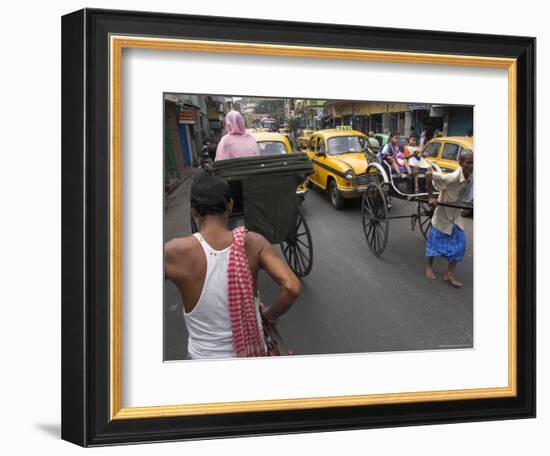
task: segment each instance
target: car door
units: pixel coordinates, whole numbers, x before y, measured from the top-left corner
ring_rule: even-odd
[[[440,157],[437,164],[441,167],[444,172],[452,172],[458,169],[458,159],[461,147],[459,144],[452,142],[445,142],[442,147],[440,153]]]
[[[422,153],[426,160],[430,163],[434,163],[438,164],[439,154],[441,146],[441,141],[432,141],[425,145]]]
[[[317,165],[315,153],[316,150],[317,136],[311,136],[308,141],[305,151],[308,156],[312,161],[313,165],[313,174],[309,175],[309,180],[313,182],[314,184],[319,185],[320,178],[319,173],[320,167]]]
[[[318,171],[317,174],[317,183],[321,188],[326,189],[327,185],[328,175],[329,174],[328,167],[326,150],[326,146],[324,138],[319,136],[315,144],[315,152],[314,161],[317,165],[316,167]]]

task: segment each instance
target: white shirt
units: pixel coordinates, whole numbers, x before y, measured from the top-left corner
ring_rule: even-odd
[[[192,311],[188,313],[184,312],[184,318],[188,332],[188,352],[190,357],[194,359],[207,358],[229,358],[234,356],[232,331],[228,297],[228,269],[230,252],[232,245],[222,250],[213,249],[199,233],[195,233],[194,237],[199,241],[206,257],[207,263],[206,274],[202,291],[198,301]],[[260,310],[260,299],[259,292],[255,299],[256,316],[261,335],[263,332]]]
[[[459,204],[463,202],[465,192],[469,184],[471,177],[468,179],[465,178],[461,167],[452,173],[445,173],[433,172],[433,181],[440,191],[438,199],[438,202]],[[432,218],[432,225],[439,230],[449,235],[452,233],[453,223],[462,229],[464,229],[464,222],[461,213],[461,209],[441,206],[437,205]]]
[[[231,323],[228,300],[228,282],[227,275],[231,245],[223,250],[214,250],[198,232],[193,235],[199,241],[205,254],[207,263],[205,280],[199,299],[192,311],[188,313],[184,311],[184,317],[189,336],[188,341],[188,352],[191,358],[225,358],[233,356],[233,344]]]

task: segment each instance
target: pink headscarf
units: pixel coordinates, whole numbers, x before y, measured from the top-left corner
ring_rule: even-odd
[[[255,138],[247,133],[244,120],[241,114],[236,111],[229,111],[225,118],[225,126],[227,134],[222,137],[217,148],[215,160],[220,160],[259,155],[259,149],[257,144]]]
[[[226,130],[228,134],[235,135],[247,135],[246,130],[245,123],[243,118],[241,114],[237,111],[231,111],[226,115],[225,122]]]

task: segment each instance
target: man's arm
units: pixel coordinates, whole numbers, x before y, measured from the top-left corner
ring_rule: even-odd
[[[431,206],[435,206],[437,203],[437,198],[433,196],[433,192],[434,184],[438,187],[439,191],[444,189],[458,177],[453,173],[449,173],[435,172],[431,169],[428,169],[426,173],[426,188],[428,195],[428,201]]]
[[[301,292],[301,283],[294,273],[289,267],[275,252],[271,244],[264,239],[264,244],[260,252],[259,259],[260,267],[265,270],[280,287],[279,293],[273,305],[269,308],[265,307],[261,309],[262,315],[268,321],[274,323],[283,314],[287,312]]]
[[[433,192],[433,173],[431,169],[428,169],[426,173],[425,174],[426,188],[428,195],[428,204],[434,208],[437,204],[437,199],[434,197]]]

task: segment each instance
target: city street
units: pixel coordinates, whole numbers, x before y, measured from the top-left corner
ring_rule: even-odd
[[[467,256],[457,269],[457,278],[465,284],[461,290],[453,288],[441,279],[447,263],[437,258],[434,269],[439,278],[433,282],[424,277],[424,254],[425,242],[418,230],[412,232],[409,219],[391,220],[388,246],[381,258],[376,258],[367,247],[361,226],[360,200],[348,201],[343,210],[335,210],[321,191],[310,189],[303,204],[304,213],[312,234],[314,250],[313,270],[303,281],[302,294],[288,313],[281,317],[278,328],[287,345],[297,355],[456,348],[467,348],[473,346],[473,219],[465,219],[468,243]],[[185,359],[187,338],[178,291],[172,283],[166,280],[164,307],[165,325],[164,360]],[[166,240],[190,234],[189,217],[189,187],[195,170],[190,170],[191,175],[166,198],[165,235]],[[268,305],[273,301],[278,287],[262,272],[259,282],[262,301]],[[394,199],[390,216],[416,212],[416,204]]]

